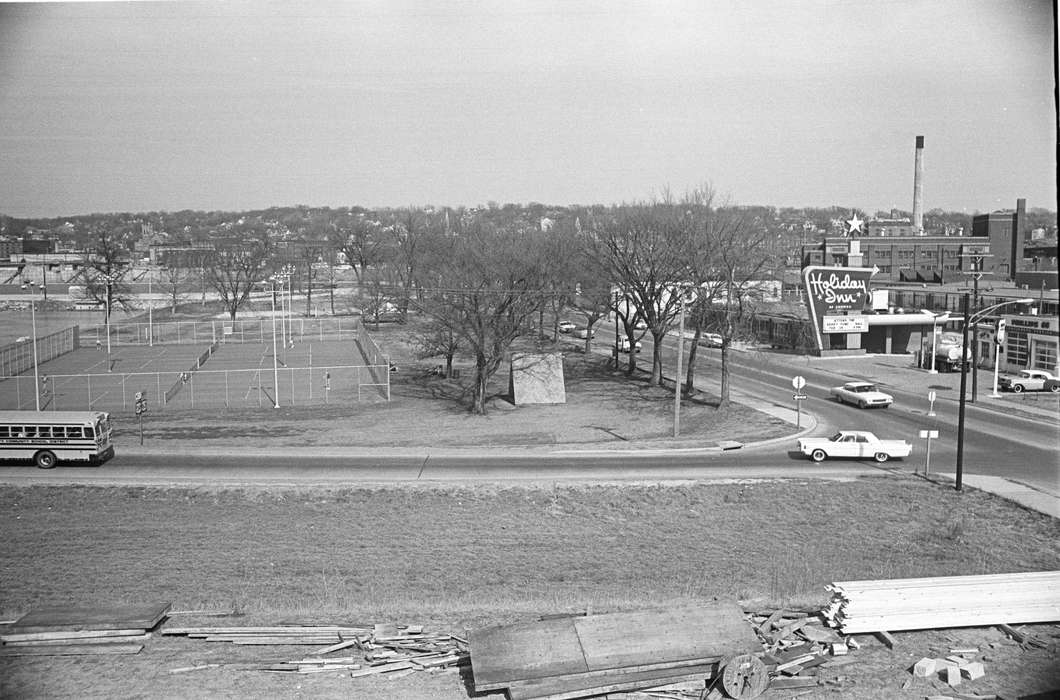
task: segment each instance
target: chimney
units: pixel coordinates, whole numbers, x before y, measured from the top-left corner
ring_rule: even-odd
[[[1016,204],[1016,210],[1013,216],[1013,223],[1012,238],[1010,246],[1010,278],[1016,280],[1016,274],[1022,266],[1024,254],[1024,232],[1026,216],[1026,200],[1023,198],[1018,198]]]
[[[913,222],[912,222],[914,233],[919,235],[923,233],[923,160],[924,135],[916,136],[915,150],[914,188],[913,199]]]

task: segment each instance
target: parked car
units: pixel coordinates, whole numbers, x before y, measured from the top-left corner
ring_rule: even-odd
[[[1039,370],[1021,370],[1015,375],[1005,375],[998,378],[998,387],[1003,390],[1007,390],[1019,393],[1026,391],[1042,391],[1046,389],[1046,382],[1060,379],[1045,371]],[[1054,391],[1060,391],[1060,389],[1050,389]]]
[[[1044,386],[1044,390],[1054,393],[1060,393],[1060,379],[1054,378],[1046,381]]]
[[[590,329],[586,328],[578,328],[573,331],[574,336],[578,338],[584,339],[586,338],[595,337],[595,329],[590,331]]]
[[[620,352],[626,353],[630,352],[630,342],[628,338],[621,338],[618,343],[618,348]],[[639,353],[642,349],[642,341],[636,341],[635,346],[635,352]]]
[[[820,462],[828,458],[871,458],[881,463],[893,458],[905,458],[911,453],[912,445],[905,440],[881,439],[871,432],[850,430],[841,430],[829,438],[802,438],[797,441],[799,451],[815,462]]]
[[[830,393],[839,403],[848,403],[862,408],[875,407],[887,407],[893,403],[893,397],[879,390],[874,383],[863,381],[852,381],[838,387],[831,388]]]
[[[558,328],[559,332],[564,333],[571,333],[576,327],[574,323],[568,320],[563,320],[558,323]]]
[[[644,319],[637,319],[633,326],[637,330],[647,330],[647,324]]]
[[[721,335],[716,333],[702,333],[700,340],[700,344],[711,348],[721,348],[723,344],[723,339]]]

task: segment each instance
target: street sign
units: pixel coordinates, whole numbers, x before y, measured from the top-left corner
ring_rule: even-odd
[[[806,382],[805,378],[800,375],[795,375],[792,380],[792,384],[793,388],[797,391],[801,389],[805,386]]]
[[[930,402],[934,402],[936,400],[937,396],[936,392],[935,390],[931,390],[930,392],[929,390],[928,398]]]
[[[809,397],[807,395],[799,393],[796,393],[792,395],[793,399],[797,401],[805,400]]]
[[[999,345],[1003,344],[1005,340],[1006,326],[1006,319],[999,319],[997,322],[997,326],[996,337],[995,342]]]
[[[136,392],[135,397],[135,414],[139,416],[147,411],[147,401],[143,392]]]
[[[939,436],[939,430],[919,430],[919,437],[922,439],[937,439]]]

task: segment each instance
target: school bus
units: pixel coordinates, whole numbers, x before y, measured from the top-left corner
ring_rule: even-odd
[[[111,427],[108,413],[97,411],[0,411],[0,460],[32,460],[38,468],[47,469],[54,468],[59,461],[79,461],[99,465],[114,456],[114,450],[111,440]]]

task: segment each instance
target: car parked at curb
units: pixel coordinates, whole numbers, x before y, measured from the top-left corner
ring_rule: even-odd
[[[558,328],[559,332],[564,333],[570,333],[575,330],[576,326],[574,323],[568,320],[563,320],[558,323]]]
[[[618,343],[618,348],[621,353],[630,353],[630,342],[628,338],[621,338]],[[641,352],[642,348],[642,341],[635,341],[634,350],[637,353]]]
[[[1041,370],[1020,370],[1016,375],[1004,375],[998,378],[998,389],[1020,393],[1024,391],[1041,391],[1046,390],[1046,383],[1051,380],[1055,381],[1059,379],[1048,372]],[[1050,391],[1060,391],[1060,389],[1050,389]]]
[[[595,337],[595,329],[591,330],[583,327],[584,328],[578,328],[573,331],[574,336],[578,338],[584,339],[588,338]]]
[[[887,407],[893,403],[893,398],[890,394],[880,391],[875,383],[863,381],[850,381],[841,386],[831,388],[830,393],[838,402],[855,405],[862,409],[872,407]]]
[[[913,447],[906,440],[882,439],[869,431],[841,430],[829,438],[800,438],[797,442],[799,451],[815,462],[821,462],[828,458],[871,458],[880,463],[886,462],[890,459],[908,457]]]
[[[700,340],[700,344],[709,348],[721,348],[723,344],[723,339],[721,335],[716,333],[702,333]]]
[[[1048,391],[1052,393],[1060,393],[1060,379],[1054,378],[1046,381],[1044,387],[1044,391]]]

